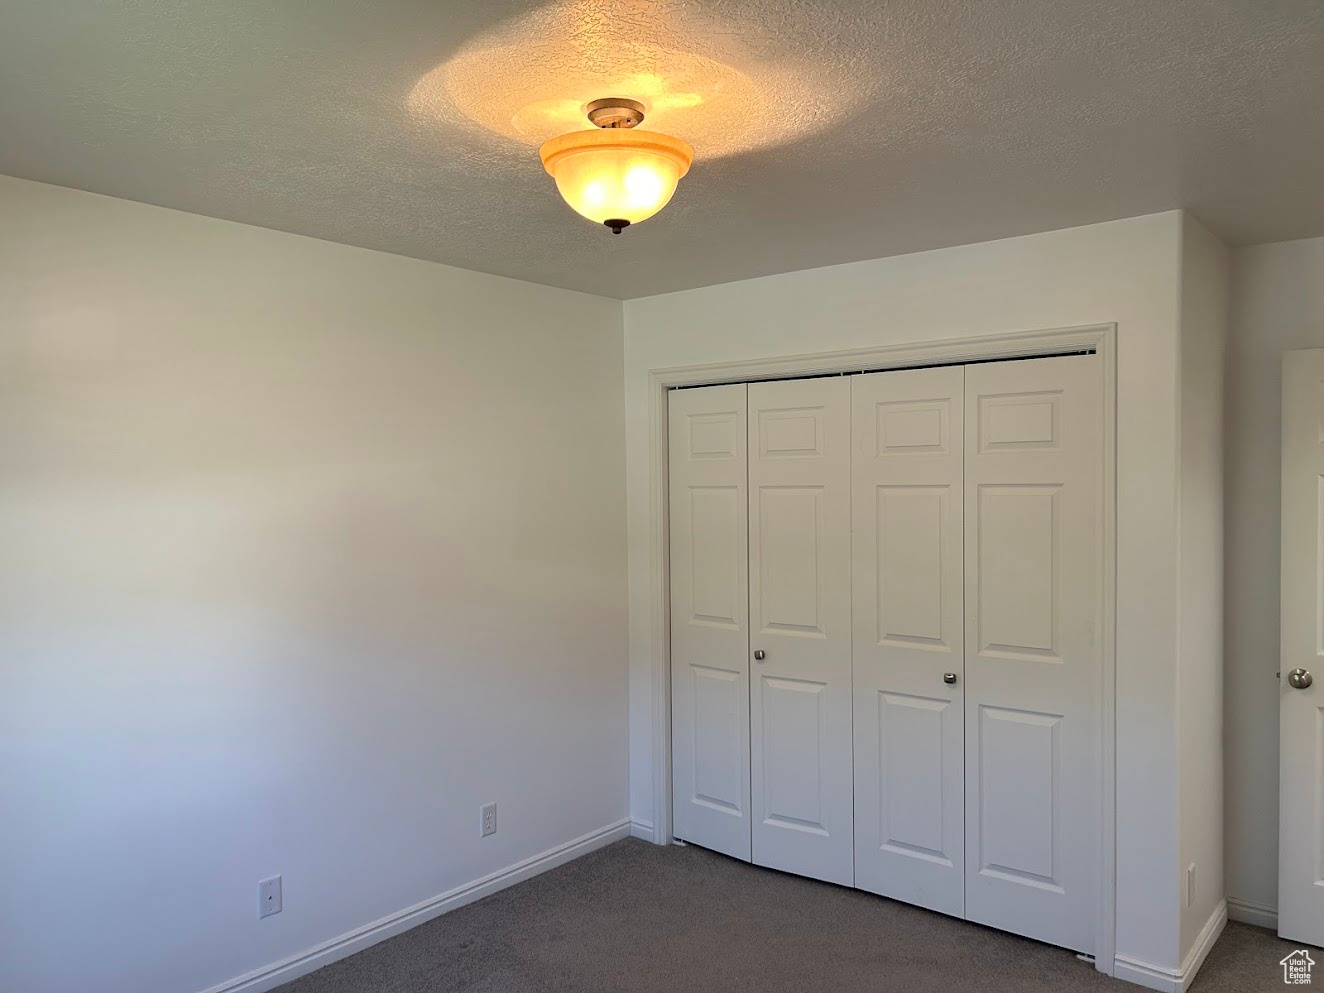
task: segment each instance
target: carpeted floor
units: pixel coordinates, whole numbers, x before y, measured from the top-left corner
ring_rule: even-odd
[[[633,839],[625,840],[418,927],[280,988],[279,993],[740,993],[904,993],[1086,991],[1135,992],[1139,987],[1105,977],[1069,952],[856,891],[753,867],[692,846],[663,848]],[[1293,947],[1265,930],[1231,922],[1192,986],[1193,993],[1251,993],[1284,988],[1278,962]]]

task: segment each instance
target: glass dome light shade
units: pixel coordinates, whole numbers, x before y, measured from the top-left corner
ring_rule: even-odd
[[[624,221],[633,224],[651,217],[670,200],[680,179],[686,174],[693,159],[693,149],[683,141],[660,133],[624,128],[602,128],[572,132],[550,140],[539,149],[546,170],[555,180],[562,198],[580,215],[597,222]]]

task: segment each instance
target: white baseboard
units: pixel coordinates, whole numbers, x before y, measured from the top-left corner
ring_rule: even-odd
[[[263,993],[404,931],[629,836],[633,830],[630,820],[622,820],[461,886],[276,962],[209,988],[202,993]]]
[[[654,840],[654,827],[653,823],[648,821],[632,820],[630,823],[630,836],[651,842]]]
[[[1177,974],[1174,970],[1168,970],[1148,962],[1117,954],[1114,960],[1114,978],[1135,984],[1149,989],[1172,993],[1176,990]]]
[[[1221,934],[1228,920],[1228,902],[1221,900],[1195,941],[1180,969],[1171,969],[1122,955],[1115,956],[1113,977],[1164,993],[1185,993],[1190,987],[1203,962]]]
[[[1276,908],[1232,897],[1227,898],[1228,916],[1230,920],[1249,924],[1269,929],[1276,932],[1278,928],[1278,913]]]
[[[1221,900],[1197,937],[1182,966],[1182,984],[1176,993],[1182,993],[1189,988],[1212,948],[1222,933],[1228,921],[1227,900]]]

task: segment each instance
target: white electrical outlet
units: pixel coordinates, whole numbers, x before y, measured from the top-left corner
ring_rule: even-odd
[[[483,804],[480,809],[480,824],[481,836],[486,836],[495,834],[497,829],[496,812],[496,802]]]
[[[1187,868],[1186,873],[1185,906],[1188,908],[1194,905],[1195,898],[1196,876],[1196,865],[1193,861]]]
[[[258,885],[259,909],[259,919],[282,912],[282,878],[279,874],[260,881]]]

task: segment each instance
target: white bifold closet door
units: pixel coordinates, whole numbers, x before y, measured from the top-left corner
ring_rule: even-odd
[[[675,836],[744,860],[751,859],[749,749],[749,688],[746,409],[746,387],[742,384],[673,391],[669,394],[669,462],[671,614],[671,666],[673,726],[673,831]]]
[[[753,383],[748,386],[750,643],[753,654],[750,693],[752,853],[754,863],[848,886],[853,882],[850,464],[850,382],[844,377]]]
[[[758,864],[868,890],[1080,951],[1094,952],[1100,862],[1102,481],[1101,367],[1097,356],[1073,356],[674,391],[669,395],[674,826],[676,836]]]
[[[1098,357],[1085,355],[970,365],[965,369],[965,663],[966,918],[1086,953],[1093,953],[1097,921],[1100,844],[1101,488],[1102,452],[1100,367]]]
[[[964,916],[964,762],[962,517],[964,368],[959,366],[852,376],[853,434],[855,786],[855,878],[859,888],[956,916]]]

